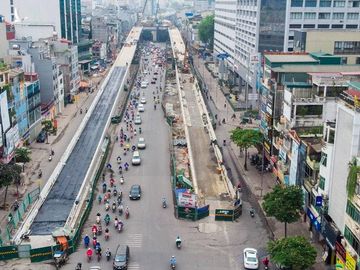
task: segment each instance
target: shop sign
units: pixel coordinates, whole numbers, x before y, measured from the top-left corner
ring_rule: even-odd
[[[184,192],[182,193],[178,193],[178,205],[183,207],[194,208],[196,207],[196,195],[191,193]]]
[[[312,223],[315,227],[317,231],[320,231],[321,229],[321,224],[318,220],[317,217],[313,213],[309,207],[307,210],[307,214],[309,217]]]
[[[339,270],[343,270],[345,266],[345,262],[341,259],[342,258],[336,257],[336,269]]]
[[[316,206],[322,206],[322,196],[316,196],[316,203],[315,201]]]
[[[351,255],[347,250],[346,255],[345,269],[350,270],[356,270],[356,261]]]

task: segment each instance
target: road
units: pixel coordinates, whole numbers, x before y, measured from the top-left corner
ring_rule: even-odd
[[[141,90],[141,96],[145,96],[147,102],[145,106],[145,112],[141,113],[142,121],[142,132],[141,136],[145,138],[147,145],[146,149],[140,152],[142,162],[140,166],[130,166],[129,171],[124,173],[125,183],[120,187],[123,192],[124,207],[129,206],[130,218],[126,221],[123,217],[124,225],[124,231],[118,233],[114,228],[113,222],[115,215],[111,213],[112,219],[110,230],[110,240],[106,242],[103,235],[98,237],[104,252],[108,246],[113,255],[118,244],[127,244],[130,248],[130,263],[128,269],[140,270],[169,269],[169,259],[174,254],[177,259],[177,270],[186,269],[190,270],[201,269],[213,270],[222,269],[242,269],[242,250],[245,246],[262,247],[267,236],[259,219],[257,218],[251,219],[248,215],[244,215],[238,222],[230,223],[221,222],[215,223],[212,216],[198,222],[192,222],[177,220],[174,216],[170,180],[170,156],[169,151],[170,131],[163,114],[162,110],[153,108],[153,93],[160,82],[160,78],[155,85],[149,84],[146,90]],[[105,260],[104,253],[101,261],[97,262],[93,259],[91,263],[86,262],[85,249],[82,242],[77,252],[71,255],[69,262],[63,269],[74,269],[78,262],[83,262],[83,269],[88,269],[93,265],[100,265],[102,269],[112,269],[112,263]],[[84,227],[83,236],[91,233],[91,227],[95,221],[96,213],[101,212],[103,218],[105,214],[104,205],[96,202]],[[128,194],[131,184],[141,184],[143,193],[141,200],[135,201],[129,201]],[[124,161],[130,161],[130,155],[122,156],[123,151],[118,143],[114,145],[110,159],[111,164],[116,165],[116,156],[121,155]],[[183,243],[181,250],[176,250],[175,241],[177,235],[181,236]],[[168,208],[162,209],[161,197],[167,197]],[[115,173],[116,184],[119,188],[119,173]],[[153,75],[151,73],[144,78],[150,82]],[[162,80],[164,84],[164,72],[161,72]],[[106,181],[109,182],[109,175],[106,175]],[[97,190],[101,190],[101,182]],[[122,125],[125,129],[124,121]]]
[[[45,201],[41,207],[31,227],[31,231],[33,235],[49,235],[56,227],[60,227],[64,225],[79,191],[94,154],[109,115],[122,80],[125,73],[125,69],[119,67],[114,69],[108,82],[104,90],[75,146],[67,161]]]

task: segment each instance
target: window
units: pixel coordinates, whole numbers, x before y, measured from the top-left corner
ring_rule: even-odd
[[[357,253],[360,254],[360,241],[352,232],[349,228],[345,225],[344,235],[347,240]]]
[[[320,29],[326,29],[330,28],[330,25],[328,24],[319,24],[318,27]]]
[[[358,25],[354,24],[356,25],[346,25],[346,28],[349,29],[357,29],[358,27]]]
[[[288,40],[294,40],[294,36],[290,36],[289,35]]]
[[[344,13],[333,13],[332,18],[336,20],[340,20],[344,19]]]
[[[305,0],[305,7],[316,7],[317,3],[317,0]]]
[[[14,7],[12,5],[10,9],[11,9],[11,14],[14,14]]]
[[[357,13],[347,13],[347,19],[350,20],[357,20],[359,18],[359,14]]]
[[[342,29],[343,27],[343,25],[341,24],[333,24],[331,28],[334,29]]]
[[[303,28],[308,29],[310,29],[315,28],[315,24],[305,24],[304,23]]]
[[[291,24],[289,25],[290,29],[300,29],[301,28],[301,24]]]
[[[360,64],[360,57],[356,57],[356,64]],[[358,183],[357,187],[358,189],[357,188],[358,191],[359,196],[360,194],[360,183]]]
[[[345,7],[345,1],[334,1],[333,3],[333,7]]]
[[[10,5],[11,5],[15,4],[13,2],[13,0],[10,0]]]
[[[303,0],[292,0],[291,3],[291,7],[302,7],[303,5]]]
[[[302,19],[302,13],[300,12],[291,12],[290,15],[290,19]]]
[[[360,42],[356,41],[335,41],[334,48],[334,54],[360,54]]]
[[[305,12],[304,15],[304,19],[316,19],[316,13],[314,12]]]
[[[352,203],[352,202],[348,200],[346,208],[346,212],[355,222],[360,223],[360,210],[355,207]]]
[[[320,187],[323,191],[325,188],[325,178],[321,176],[320,175],[319,184],[319,189]]]
[[[331,7],[331,0],[320,0],[320,5],[318,6],[323,7]]]
[[[351,2],[350,0],[349,5],[349,7],[360,7],[360,1],[353,1]]]
[[[323,152],[322,151],[321,156],[320,164],[324,166],[325,168],[327,165],[327,154]]]
[[[318,18],[321,19],[330,19],[330,13],[319,13]]]

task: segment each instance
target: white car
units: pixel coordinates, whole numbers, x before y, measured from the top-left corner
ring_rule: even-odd
[[[141,164],[141,160],[140,156],[139,151],[134,151],[132,159],[132,165],[139,165]]]
[[[137,115],[135,118],[134,122],[136,125],[140,125],[142,122],[140,115]]]
[[[138,107],[138,112],[144,112],[145,110],[145,109],[143,104],[139,104]]]
[[[243,251],[244,261],[244,265],[245,269],[258,269],[259,265],[259,263],[257,255],[257,250],[253,248],[245,248]]]
[[[142,97],[140,101],[141,104],[146,104],[146,98],[144,97]]]
[[[146,147],[145,139],[142,137],[141,136],[138,140],[137,148],[140,149],[145,149]]]
[[[142,82],[141,83],[141,88],[146,88],[148,84],[148,82],[144,81]]]

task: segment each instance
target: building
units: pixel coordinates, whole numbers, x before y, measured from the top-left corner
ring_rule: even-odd
[[[304,193],[304,213],[315,241],[326,240],[327,245],[326,256],[327,263],[336,264],[340,260],[355,261],[359,258],[358,249],[358,223],[359,219],[354,204],[349,202],[346,184],[348,173],[348,165],[354,157],[358,157],[360,152],[359,135],[358,110],[352,109],[350,105],[356,103],[358,99],[348,96],[359,94],[353,88],[360,86],[360,65],[342,65],[342,56],[336,56],[323,53],[308,54],[304,53],[265,53],[263,63],[261,83],[260,106],[261,121],[260,128],[265,137],[263,158],[266,168],[270,168],[280,184],[302,186]],[[350,254],[348,259],[338,258],[346,253]],[[343,102],[346,93],[347,97],[349,104]]]
[[[109,34],[106,18],[103,17],[93,16],[91,22],[92,33],[92,37],[93,39],[101,42],[106,43],[108,42]]]
[[[80,84],[79,66],[78,57],[78,48],[76,45],[72,45],[69,41],[61,39],[62,40],[54,40],[50,41],[50,52],[53,57],[55,57],[57,65],[59,66],[59,70],[63,77],[64,93],[64,99],[65,105],[73,100],[74,96],[78,93]]]
[[[0,3],[0,9],[5,17],[6,20],[12,22],[20,22],[53,25],[56,31],[60,36],[75,43],[79,42],[81,27],[81,0],[47,0],[45,5],[43,0],[2,0]]]
[[[17,122],[17,116],[15,110],[15,98],[13,94],[13,89],[11,83],[10,72],[10,68],[6,65],[0,62],[0,103],[1,119],[0,126],[1,124],[0,143],[0,159],[2,163],[9,163],[13,159],[15,150],[18,147],[22,145],[21,139],[19,134],[19,130]]]
[[[0,16],[0,60],[5,58],[6,54],[7,56],[7,51],[9,47],[7,38],[6,33],[6,24],[4,18],[5,17]]]
[[[294,43],[294,31],[305,29],[359,29],[360,22],[359,13],[359,8],[360,2],[351,0],[273,0],[247,0],[231,1],[217,0],[215,3],[215,23],[214,54],[226,52],[229,56],[226,61],[228,67],[229,73],[234,73],[240,93],[246,90],[245,98],[249,100],[248,93],[256,94],[256,73],[258,61],[258,53],[266,51],[293,51]]]
[[[352,29],[341,30],[329,29],[325,30],[321,29],[306,29],[299,31],[294,31],[294,51],[299,52],[313,52],[318,51],[335,55],[342,56],[344,64],[360,64],[360,31]]]
[[[30,54],[35,65],[35,70],[39,76],[42,108],[42,116],[51,120],[54,120],[56,115],[62,112],[64,104],[64,92],[62,91],[63,87],[63,81],[59,80],[60,73],[59,66],[56,61],[56,57],[52,56],[50,51],[49,40],[41,41],[33,42],[31,48],[28,49],[29,54]]]
[[[95,42],[92,47],[92,55],[94,60],[101,60],[105,61],[107,57],[107,48],[106,43],[99,42]]]

